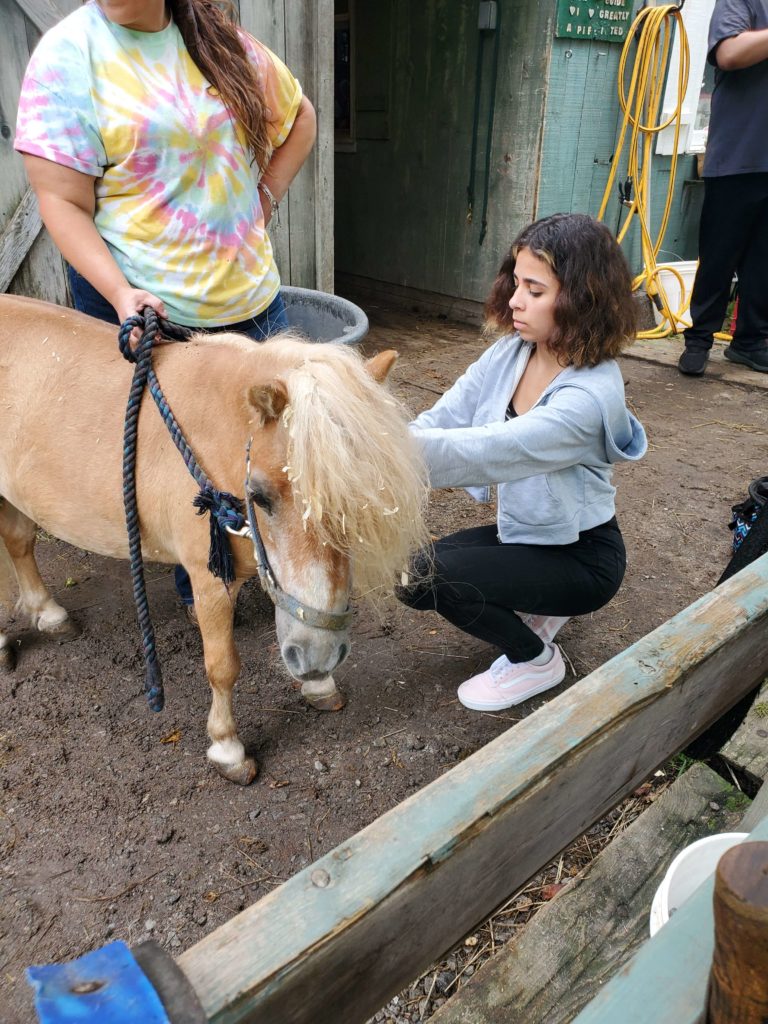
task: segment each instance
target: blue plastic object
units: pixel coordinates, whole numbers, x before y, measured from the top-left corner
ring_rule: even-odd
[[[359,343],[368,331],[368,319],[364,311],[353,303],[339,296],[320,291],[292,286],[283,286],[281,290],[289,325],[315,341],[333,342],[351,345]]]
[[[156,992],[124,942],[116,941],[68,963],[27,968],[27,977],[35,992],[35,1005],[40,1024],[153,1024],[171,1024]]]

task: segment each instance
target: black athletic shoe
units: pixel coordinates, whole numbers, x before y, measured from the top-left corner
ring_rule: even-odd
[[[730,361],[748,366],[753,369],[760,372],[768,372],[768,346],[747,352],[742,351],[734,348],[733,345],[729,345],[724,352],[725,357]]]
[[[709,356],[709,350],[693,350],[685,348],[678,362],[678,368],[680,372],[686,375],[697,376],[703,375]]]

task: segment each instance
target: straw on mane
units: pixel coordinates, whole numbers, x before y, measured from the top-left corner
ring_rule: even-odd
[[[289,401],[282,418],[288,434],[287,472],[296,502],[320,543],[349,554],[352,560],[354,589],[359,596],[375,597],[392,590],[412,553],[430,542],[424,518],[428,494],[427,472],[424,461],[407,428],[409,416],[405,406],[371,377],[357,351],[340,345],[308,345],[280,336],[265,345],[301,345],[296,366],[280,374],[288,391]]]

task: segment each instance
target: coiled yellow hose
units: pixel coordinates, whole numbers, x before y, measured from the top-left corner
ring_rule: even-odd
[[[664,338],[691,324],[686,317],[688,306],[683,279],[677,270],[669,265],[663,269],[678,280],[682,305],[673,310],[658,271],[657,259],[667,227],[674,193],[683,104],[689,78],[690,56],[688,41],[679,5],[671,4],[644,8],[638,14],[629,32],[622,51],[618,79],[618,91],[623,119],[598,217],[602,221],[611,197],[625,142],[629,144],[627,174],[633,185],[633,195],[624,205],[628,206],[628,213],[617,238],[620,243],[626,235],[633,218],[637,216],[640,229],[643,270],[633,281],[633,291],[642,286],[660,310],[663,320],[656,328],[639,333],[640,338]],[[668,187],[662,218],[654,239],[651,232],[649,202],[653,148],[657,134],[674,123],[674,137]],[[680,41],[676,106],[668,118],[660,122],[660,112],[675,23]],[[637,47],[627,87],[628,69],[635,40]]]

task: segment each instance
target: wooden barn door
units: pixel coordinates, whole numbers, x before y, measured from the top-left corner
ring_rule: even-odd
[[[282,205],[279,225],[270,229],[283,282],[333,291],[333,0],[240,0],[241,18],[244,27],[277,53],[295,73],[318,112],[319,129],[316,147]],[[0,0],[0,231],[0,290],[33,296],[66,305],[67,291],[62,258],[42,227],[35,198],[29,188],[20,156],[12,149],[20,87],[25,67],[41,33],[79,6],[80,0]]]

